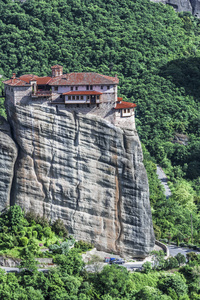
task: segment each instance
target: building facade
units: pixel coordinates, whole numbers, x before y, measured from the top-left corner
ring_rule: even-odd
[[[118,97],[117,92],[117,88],[119,81],[116,75],[113,77],[96,73],[88,72],[63,74],[63,67],[59,65],[51,66],[52,72],[51,76],[39,77],[32,74],[21,75],[18,79],[14,73],[11,79],[4,81],[5,100],[17,105],[24,105],[37,104],[54,106],[58,109],[73,110],[83,113],[93,113],[99,115],[104,118],[109,115],[113,123],[119,123],[119,120],[129,118],[133,119],[135,125],[134,116],[134,112],[135,104],[123,101],[123,99]],[[103,114],[104,111],[107,114]]]

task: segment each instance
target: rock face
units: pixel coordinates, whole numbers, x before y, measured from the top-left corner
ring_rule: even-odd
[[[0,117],[0,210],[4,209],[6,206],[10,205],[10,196],[13,177],[14,169],[15,162],[17,157],[17,148],[14,142],[11,137],[10,127],[9,125],[4,118]]]
[[[34,105],[26,106],[14,106],[10,103],[7,107],[8,119],[12,129],[14,139],[18,146],[19,152],[15,167],[15,173],[13,183],[11,199],[15,199],[15,203],[28,210],[32,210],[40,214],[44,214],[53,220],[57,218],[63,219],[70,233],[74,234],[76,238],[92,242],[100,250],[104,250],[123,255],[140,256],[144,257],[151,251],[154,245],[154,237],[149,200],[148,183],[146,172],[142,162],[142,152],[140,142],[136,130],[116,127],[109,122],[95,115],[86,115],[64,111],[59,111],[52,107]],[[12,141],[13,152],[16,153],[16,147]]]
[[[150,1],[157,2],[162,2],[163,4],[167,4],[173,7],[178,12],[183,12],[181,11],[190,12],[195,16],[199,18],[200,18],[200,1],[198,0],[152,0]]]

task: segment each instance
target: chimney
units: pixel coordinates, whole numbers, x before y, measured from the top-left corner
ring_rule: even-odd
[[[16,77],[16,73],[13,73],[12,79],[15,79]]]

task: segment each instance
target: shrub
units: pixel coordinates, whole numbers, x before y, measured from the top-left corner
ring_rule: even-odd
[[[20,240],[21,245],[24,247],[26,247],[29,241],[27,237],[22,237]]]
[[[95,247],[90,243],[83,241],[77,241],[79,242],[75,242],[74,247],[75,248],[79,249],[81,252],[84,252],[89,250]]]
[[[46,227],[49,226],[49,222],[47,218],[45,216],[41,216],[34,213],[36,212],[31,211],[29,212],[27,212],[25,216],[26,220],[28,221],[31,226],[36,224],[40,224],[42,227]]]
[[[49,247],[49,251],[53,252],[51,253],[62,254],[62,250],[60,245],[54,244],[55,245],[50,245]]]
[[[35,229],[32,233],[34,238],[37,238],[38,234],[38,233]]]
[[[20,231],[19,234],[21,237],[24,237],[26,233],[25,231]]]
[[[147,274],[152,270],[152,266],[151,262],[148,262],[148,261],[144,263],[142,267],[143,267],[143,272]]]
[[[32,236],[32,231],[28,230],[30,231],[27,231],[26,236],[27,234],[28,238],[31,238]]]
[[[63,221],[60,219],[58,219],[54,221],[52,225],[52,229],[57,235],[61,236],[66,237],[68,236],[68,232],[65,226]]]
[[[43,229],[43,233],[45,237],[47,237],[51,238],[52,236],[52,232],[50,227],[46,227]]]
[[[162,278],[161,279],[158,284],[158,288],[163,292],[169,295],[172,295],[175,291],[175,294],[179,297],[187,294],[188,288],[186,284],[186,281],[183,275],[177,274],[168,274],[168,275]]]

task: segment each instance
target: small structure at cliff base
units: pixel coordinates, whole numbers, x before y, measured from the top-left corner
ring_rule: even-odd
[[[153,248],[155,240],[154,236],[149,198],[149,192],[147,175],[143,163],[142,150],[135,126],[134,109],[136,104],[125,102],[117,96],[118,78],[94,73],[72,73],[63,75],[61,66],[52,66],[52,77],[38,77],[34,75],[24,75],[18,78],[14,75],[10,80],[5,81],[5,104],[12,137],[8,137],[11,144],[16,144],[17,154],[9,160],[10,152],[4,153],[4,159],[8,159],[12,170],[7,192],[10,197],[11,204],[17,203],[26,210],[31,210],[38,214],[42,214],[53,220],[61,217],[69,231],[77,239],[92,242],[97,249],[115,253],[123,256],[146,257]],[[3,198],[1,199],[2,209],[4,206]],[[2,179],[0,186],[6,184]]]

